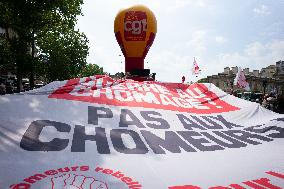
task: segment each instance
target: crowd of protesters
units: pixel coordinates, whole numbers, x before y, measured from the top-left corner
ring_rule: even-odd
[[[5,83],[5,85],[2,81],[0,84],[0,95],[10,94],[14,93],[14,88],[12,84],[8,82]]]
[[[280,113],[284,113],[284,102],[283,97],[279,96],[281,95],[276,95],[272,93],[268,94],[265,94],[262,101],[262,106],[273,111]]]
[[[283,95],[278,95],[273,92],[263,95],[262,93],[248,93],[249,95],[244,94],[246,93],[238,93],[234,92],[233,95],[240,98],[250,101],[259,103],[260,104],[265,108],[275,112],[284,114],[284,100]]]
[[[20,91],[17,90],[16,83],[16,82],[12,80],[10,81],[0,80],[0,95],[10,94],[17,93]],[[20,92],[28,91],[26,90],[31,90],[29,83],[29,82],[24,80],[22,83],[22,88]],[[35,87],[33,88],[37,88],[42,86],[45,84],[42,82],[35,84]]]

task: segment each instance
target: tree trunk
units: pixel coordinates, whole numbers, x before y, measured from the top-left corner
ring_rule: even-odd
[[[29,76],[30,87],[31,91],[34,87],[34,61],[35,63],[34,59],[35,55],[34,56],[35,52],[35,44],[34,33],[34,29],[32,32],[32,42],[31,51],[32,61],[30,69],[30,76],[29,74],[30,78]]]
[[[23,90],[22,79],[23,75],[22,77],[22,72],[21,74],[18,68],[17,70],[17,74],[16,72],[17,80],[17,92],[21,92]]]

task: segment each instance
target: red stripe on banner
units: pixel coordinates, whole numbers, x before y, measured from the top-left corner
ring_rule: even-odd
[[[240,109],[220,99],[215,93],[211,91],[203,84],[197,84],[187,85],[179,83],[140,82],[129,80],[121,81],[117,82],[108,77],[94,77],[92,81],[84,82],[79,83],[79,79],[76,79],[68,81],[65,86],[58,89],[48,97],[53,98],[86,102],[118,106],[137,107],[160,109],[183,112],[199,113],[204,114],[218,113],[238,110]]]
[[[279,178],[284,179],[284,174],[277,173],[272,171],[268,171],[270,172],[266,172],[266,173]]]
[[[169,187],[169,189],[202,189],[200,187],[191,185],[187,185],[185,186],[177,186]]]

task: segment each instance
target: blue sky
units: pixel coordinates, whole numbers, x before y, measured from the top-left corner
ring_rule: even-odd
[[[124,71],[124,65],[120,63],[125,59],[118,54],[122,54],[114,36],[113,27],[114,18],[119,10],[137,4],[142,4],[148,6],[154,13],[157,19],[157,23],[158,31],[154,42],[145,60],[145,68],[150,68],[152,72],[157,72],[157,80],[172,82],[180,82],[183,74],[186,78],[186,81],[195,81],[200,78],[215,74],[222,72],[224,67],[241,66],[242,68],[259,69],[275,63],[277,60],[284,60],[284,0],[190,0],[99,0],[85,0],[82,9],[84,16],[79,17],[77,26],[81,32],[86,34],[90,42],[90,53],[88,58],[88,62],[97,64],[104,67],[104,71],[113,74],[117,72]],[[201,75],[197,78],[192,73],[193,57],[196,57],[198,63],[202,71]]]

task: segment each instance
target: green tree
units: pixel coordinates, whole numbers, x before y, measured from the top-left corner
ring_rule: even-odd
[[[80,77],[86,77],[96,75],[102,75],[106,73],[104,71],[103,73],[103,68],[98,66],[99,65],[93,64],[88,64],[81,70],[80,75]]]
[[[84,65],[86,65],[86,58],[88,54],[88,41],[85,35],[74,29],[75,25],[77,21],[76,17],[81,14],[81,6],[84,0],[50,0],[46,1],[38,0],[0,0],[0,26],[6,30],[10,29],[16,34],[16,38],[6,35],[6,43],[2,43],[10,53],[2,51],[0,54],[4,53],[8,56],[2,59],[7,64],[14,64],[17,70],[17,77],[19,80],[24,76],[29,75],[31,84],[33,87],[34,74],[47,76],[50,81],[57,79],[64,79],[76,76]]]
[[[196,82],[199,83],[208,83],[208,79],[207,78],[203,78],[201,79],[200,79]]]
[[[5,67],[9,64],[11,64],[11,59],[10,59],[12,51],[11,50],[10,44],[9,44],[8,40],[4,37],[5,35],[4,33],[0,38],[0,69]]]
[[[89,50],[88,43],[86,36],[78,31],[71,30],[63,31],[53,31],[55,30],[45,32],[44,35],[39,38],[38,43],[41,48],[40,59],[40,63],[37,68],[37,70],[41,70],[40,72],[44,74],[48,81],[61,80],[77,77],[86,64],[86,58]]]

